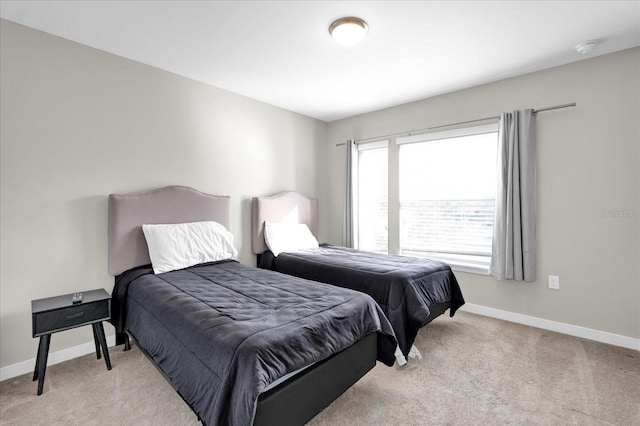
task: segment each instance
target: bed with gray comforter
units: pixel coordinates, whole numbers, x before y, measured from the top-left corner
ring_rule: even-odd
[[[465,303],[462,293],[456,278],[449,265],[443,262],[434,260],[376,253],[323,244],[320,248],[280,253],[276,258],[269,250],[262,254],[259,261],[260,267],[307,279],[360,291],[371,296],[380,306],[392,325],[401,351],[406,358],[420,329],[448,308],[451,316]]]
[[[378,359],[388,365],[393,365],[396,342],[392,328],[373,298],[360,292],[329,285],[324,285],[262,269],[245,266],[235,261],[226,260],[155,275],[149,266],[135,268],[118,275],[113,292],[112,320],[119,334],[126,331],[142,346],[205,425],[252,425],[259,395],[271,383],[287,374],[325,359],[359,341],[371,333],[377,333]]]

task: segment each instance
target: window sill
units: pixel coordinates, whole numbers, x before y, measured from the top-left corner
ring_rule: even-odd
[[[486,256],[474,256],[438,253],[432,252],[424,252],[420,253],[412,252],[411,254],[407,253],[406,255],[414,256],[436,260],[444,262],[450,265],[453,271],[457,271],[482,275],[489,275],[490,257]]]
[[[461,272],[470,273],[488,276],[489,274],[489,267],[480,266],[476,265],[471,265],[459,263],[451,262],[447,262],[451,267],[454,272]]]

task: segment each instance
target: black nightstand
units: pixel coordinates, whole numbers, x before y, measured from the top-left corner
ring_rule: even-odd
[[[33,337],[40,337],[37,357],[32,381],[38,380],[38,395],[42,394],[51,335],[53,333],[91,324],[92,326],[97,358],[101,359],[101,348],[107,368],[111,371],[111,365],[102,322],[110,319],[110,305],[111,299],[108,293],[103,289],[82,292],[82,302],[76,304],[72,303],[73,294],[70,294],[48,298],[32,300],[32,325]]]

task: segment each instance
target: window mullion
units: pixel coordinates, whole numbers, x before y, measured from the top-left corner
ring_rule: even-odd
[[[388,252],[392,254],[401,254],[400,241],[400,217],[399,170],[399,146],[394,138],[389,140],[388,163],[388,204],[389,208],[388,217]]]

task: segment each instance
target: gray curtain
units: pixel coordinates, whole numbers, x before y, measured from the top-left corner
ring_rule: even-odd
[[[532,281],[536,280],[536,155],[535,114],[530,109],[501,114],[499,126],[497,188],[496,209],[490,274],[498,280],[511,280]]]
[[[355,242],[354,207],[354,196],[355,174],[354,162],[356,158],[356,147],[353,140],[347,140],[346,145],[346,158],[345,181],[345,194],[343,210],[343,238],[342,245],[346,247],[354,247]]]

